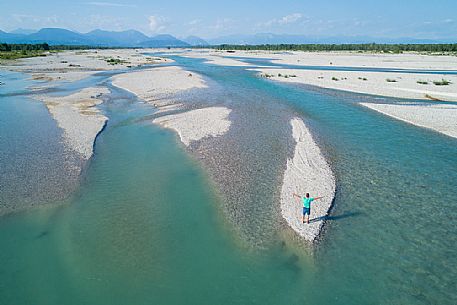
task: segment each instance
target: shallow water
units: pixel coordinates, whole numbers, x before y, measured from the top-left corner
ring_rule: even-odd
[[[63,146],[62,130],[58,128],[56,122],[49,116],[49,112],[43,104],[35,101],[24,95],[26,86],[33,85],[22,74],[4,71],[0,70],[0,79],[6,84],[0,86],[0,208],[0,214],[32,205],[38,205],[63,199],[78,186],[79,171],[83,161]]]
[[[198,60],[176,58],[178,64],[208,77],[227,90],[221,97],[221,102],[246,111],[246,118],[236,115],[233,122],[244,122],[257,110],[269,120],[248,126],[254,130],[266,129],[256,146],[264,148],[281,132],[275,128],[292,114],[299,115],[309,123],[336,174],[338,189],[334,207],[324,233],[314,251],[291,241],[276,227],[274,189],[263,195],[262,210],[257,203],[241,207],[246,218],[259,226],[247,226],[245,231],[269,241],[259,248],[240,245],[236,224],[226,210],[226,204],[209,181],[214,172],[204,173],[199,163],[187,154],[171,132],[157,128],[141,118],[147,118],[155,111],[123,91],[116,89],[102,108],[111,121],[97,140],[95,154],[79,189],[65,206],[43,208],[3,217],[0,221],[0,304],[149,304],[153,302],[164,304],[355,304],[456,304],[455,283],[457,275],[456,241],[457,140],[389,118],[355,104],[359,99],[370,101],[374,97],[272,83],[238,67],[228,68],[201,64]],[[272,157],[268,150],[245,158],[257,160],[255,177],[266,177],[281,170],[281,161],[289,152],[280,146]],[[250,193],[270,187],[278,179],[255,179],[249,179]],[[264,222],[258,224],[258,215]]]

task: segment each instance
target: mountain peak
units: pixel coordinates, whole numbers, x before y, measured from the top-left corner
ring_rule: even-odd
[[[197,36],[192,35],[182,40],[189,44],[193,46],[206,46],[210,45],[208,42]]]
[[[151,39],[152,40],[176,40],[177,38],[169,34],[157,34],[159,35],[152,36]]]

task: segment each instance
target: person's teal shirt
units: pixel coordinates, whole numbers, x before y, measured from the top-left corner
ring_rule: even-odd
[[[314,201],[314,198],[309,197],[311,198],[309,198],[303,197],[303,206],[304,208],[308,208],[309,210],[311,202]]]

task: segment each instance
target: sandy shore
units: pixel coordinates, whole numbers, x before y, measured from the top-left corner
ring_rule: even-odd
[[[318,237],[326,216],[331,206],[335,192],[335,179],[331,170],[321,152],[304,123],[301,119],[295,118],[290,121],[292,126],[293,136],[296,142],[295,152],[293,158],[288,160],[281,191],[281,209],[282,215],[292,229],[305,239],[309,241],[313,241]],[[306,192],[310,193],[312,197],[325,196],[321,200],[313,202],[311,209],[310,224],[301,224],[302,204],[296,202],[292,195],[294,192],[303,196]]]
[[[365,103],[360,104],[364,106],[389,116],[409,123],[415,125],[431,129],[452,137],[457,138],[457,105],[447,104],[440,104],[420,105],[411,103],[397,104],[387,104]]]
[[[261,51],[257,50],[247,51],[236,51],[232,53],[212,50],[210,54],[227,57],[245,57],[271,59],[274,63],[290,65],[315,66],[359,67],[411,69],[449,70],[457,70],[457,56],[432,55],[413,53],[394,54],[376,53],[362,53],[345,51],[337,52],[313,52],[291,51]]]
[[[57,122],[58,126],[64,130],[64,134],[66,145],[73,150],[79,153],[86,160],[92,156],[94,142],[98,134],[103,128],[106,123],[107,119],[95,106],[101,103],[100,95],[109,93],[109,89],[102,87],[95,87],[93,88],[86,88],[78,92],[71,95],[61,97],[39,96],[37,98],[45,103],[53,117]]]
[[[37,89],[57,86],[63,82],[70,82],[77,81],[102,71],[109,71],[119,69],[124,69],[158,63],[171,62],[171,60],[142,54],[146,50],[134,49],[108,49],[106,50],[89,50],[67,51],[51,53],[44,57],[35,57],[6,62],[1,65],[9,70],[27,73],[31,74],[31,78],[35,80],[42,80],[43,84],[38,85]]]
[[[380,72],[337,71],[313,70],[285,69],[276,69],[263,68],[254,70],[261,72],[260,76],[267,77],[272,80],[281,82],[305,84],[326,88],[368,94],[401,98],[431,100],[432,98],[449,101],[457,101],[457,75],[445,75],[423,74]],[[433,84],[434,81],[440,81],[444,78],[452,83],[448,85],[440,86]],[[421,84],[417,82],[427,82],[427,84]]]
[[[186,146],[190,145],[192,141],[197,141],[204,138],[220,136],[226,133],[229,129],[231,122],[228,118],[231,110],[225,107],[209,107],[207,108],[193,110],[177,114],[163,116],[153,120],[153,123],[157,124],[166,128],[169,128],[177,132],[181,140]]]

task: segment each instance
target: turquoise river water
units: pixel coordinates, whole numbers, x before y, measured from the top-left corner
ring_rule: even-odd
[[[394,99],[365,96],[271,82],[239,67],[217,67],[194,59],[175,57],[177,63],[212,80],[229,92],[239,89],[241,93],[229,96],[246,105],[259,95],[305,119],[310,124],[335,173],[338,189],[333,209],[319,242],[313,246],[286,242],[281,234],[270,234],[263,247],[248,247],[240,244],[230,222],[226,221],[217,192],[199,161],[186,152],[173,133],[152,125],[148,119],[155,110],[126,92],[110,87],[108,77],[94,78],[92,86],[103,81],[113,91],[101,108],[109,120],[107,127],[97,138],[94,156],[83,172],[80,184],[68,198],[51,200],[60,202],[0,217],[0,304],[413,304],[457,304],[457,218],[457,140],[386,117],[356,104],[359,100],[395,103]],[[0,87],[1,199],[22,202],[33,190],[47,187],[40,175],[52,165],[35,160],[52,151],[58,157],[60,148],[51,140],[43,144],[44,139],[62,137],[42,105],[21,94],[30,83],[22,76],[1,71],[7,86]],[[33,169],[37,176],[13,175],[39,162],[42,166]],[[14,200],[13,186],[19,191]],[[26,156],[16,153],[25,149]],[[77,161],[61,160],[58,164]]]

